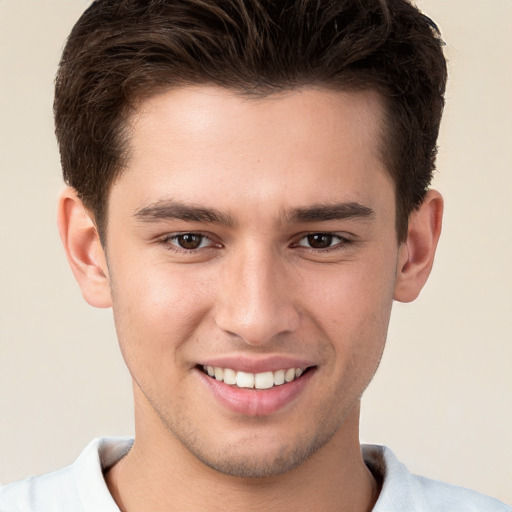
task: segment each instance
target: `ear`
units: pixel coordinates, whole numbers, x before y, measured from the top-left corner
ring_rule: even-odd
[[[423,202],[419,208],[411,213],[409,220],[407,239],[400,245],[394,295],[394,299],[401,302],[410,302],[416,299],[427,280],[431,271],[437,246],[441,231],[443,208],[443,199],[439,192],[433,190],[429,190]]]
[[[96,226],[91,215],[86,209],[73,188],[68,187],[60,195],[58,206],[58,226],[61,239],[72,271],[81,289],[83,297],[90,305],[101,308],[111,307],[112,304],[106,259]]]

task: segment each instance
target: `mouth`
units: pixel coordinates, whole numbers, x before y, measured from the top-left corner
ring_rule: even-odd
[[[246,417],[259,417],[271,415],[292,406],[306,392],[318,368],[315,364],[307,366],[307,361],[288,361],[284,358],[275,357],[264,360],[251,360],[226,357],[221,361],[202,362],[196,366],[197,373],[207,388],[222,406],[232,413]]]
[[[201,371],[211,378],[222,382],[227,385],[237,388],[264,390],[270,389],[290,383],[298,379],[310,370],[310,367],[299,368],[285,368],[274,371],[267,371],[258,373],[254,373],[239,371],[229,368],[216,367],[203,365],[199,367]]]

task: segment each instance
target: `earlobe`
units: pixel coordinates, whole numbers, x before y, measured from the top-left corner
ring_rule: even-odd
[[[437,246],[441,231],[443,208],[443,199],[438,191],[429,190],[421,206],[410,214],[407,239],[400,245],[394,294],[394,299],[401,302],[410,302],[416,299],[427,280],[431,271]]]
[[[81,289],[83,297],[92,306],[102,308],[110,307],[112,305],[107,265],[104,251],[94,222],[73,188],[68,187],[60,195],[58,206],[58,226],[61,239],[72,271]]]

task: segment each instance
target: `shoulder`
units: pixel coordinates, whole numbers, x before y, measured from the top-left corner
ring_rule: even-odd
[[[60,510],[68,510],[72,512],[83,510],[77,506],[76,493],[71,476],[69,468],[65,468],[59,471],[38,477],[31,477],[19,482],[0,487],[0,511],[5,512],[48,512],[53,509],[57,503]]]
[[[100,510],[104,512],[120,512],[110,495],[103,478],[103,470],[116,462],[130,449],[132,442],[129,438],[103,438],[92,441],[84,450],[73,464],[60,470],[40,476],[30,478],[0,487],[0,512],[91,512]]]
[[[71,467],[67,467],[58,471],[37,477],[31,477],[24,480],[0,487],[0,512],[48,512],[55,509],[55,507],[58,503],[58,510],[81,511],[83,510],[77,506],[76,492]]]
[[[512,512],[512,508],[501,502],[495,499],[472,490],[444,483],[419,476],[413,476],[417,483],[417,487],[421,494],[422,498],[430,510],[444,510],[452,512]],[[443,505],[444,509],[439,508]]]
[[[373,512],[404,512],[412,510],[416,512],[512,512],[512,508],[499,501],[471,490],[411,474],[408,470],[395,456],[388,448],[380,446],[364,445],[362,448],[365,461],[370,470],[382,479],[382,490]]]

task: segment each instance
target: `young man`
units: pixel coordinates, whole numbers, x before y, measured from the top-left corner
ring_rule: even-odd
[[[430,186],[447,73],[436,26],[404,0],[372,1],[229,2],[101,0],[93,3],[75,26],[64,52],[56,84],[55,116],[64,174],[69,187],[60,198],[59,227],[68,259],[86,300],[95,307],[113,307],[120,346],[133,379],[136,420],[136,439],[100,439],[88,446],[73,467],[0,489],[0,511],[260,511],[402,511],[511,510],[502,504],[469,491],[410,475],[387,448],[358,445],[359,398],[375,373],[383,350],[392,301],[413,301],[428,278],[441,228],[442,198]]]

